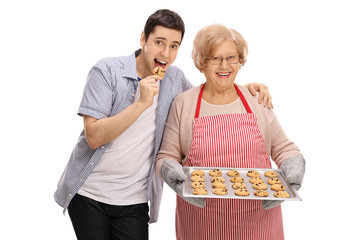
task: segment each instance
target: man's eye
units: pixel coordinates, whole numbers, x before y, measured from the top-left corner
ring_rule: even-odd
[[[163,43],[160,41],[156,41],[154,42],[158,45],[161,45]]]
[[[176,45],[172,45],[171,48],[173,49],[177,49],[179,47]]]

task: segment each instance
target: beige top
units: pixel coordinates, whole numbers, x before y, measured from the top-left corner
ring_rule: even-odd
[[[198,86],[180,94],[174,99],[166,124],[161,148],[156,159],[156,167],[159,173],[162,162],[165,158],[172,159],[182,163],[186,161],[192,139],[192,124],[195,113],[200,87]],[[275,115],[274,111],[269,109],[258,103],[258,95],[252,96],[246,87],[238,85],[239,89],[243,94],[249,105],[251,110],[257,117],[259,129],[263,136],[269,156],[278,166],[286,159],[292,156],[301,155],[299,148],[287,137]],[[214,105],[202,100],[199,116],[240,113],[246,113],[246,110],[239,98],[232,103],[223,105]]]

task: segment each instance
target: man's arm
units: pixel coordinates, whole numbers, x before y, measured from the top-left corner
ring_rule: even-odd
[[[272,99],[269,91],[267,86],[263,84],[257,83],[250,83],[245,85],[245,87],[247,87],[252,95],[255,96],[256,94],[256,92],[260,92],[259,98],[258,101],[259,105],[262,101],[263,103],[263,105],[268,107],[269,109],[272,108],[273,108]]]
[[[153,104],[154,96],[159,93],[159,89],[156,81],[162,79],[161,77],[154,75],[140,80],[140,99],[119,113],[113,116],[105,118],[99,119],[94,118],[86,115],[83,116],[84,122],[85,137],[90,147],[94,149],[111,141],[115,139],[119,136],[134,123],[139,116],[149,107]]]

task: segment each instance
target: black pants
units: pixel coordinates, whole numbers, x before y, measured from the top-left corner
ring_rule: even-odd
[[[76,194],[69,204],[68,210],[76,235],[79,240],[148,240],[148,228],[149,216],[148,214],[149,208],[147,203],[138,204],[126,206],[118,206],[110,205],[98,202],[86,197]]]

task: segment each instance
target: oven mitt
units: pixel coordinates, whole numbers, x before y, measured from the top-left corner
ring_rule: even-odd
[[[280,168],[284,174],[287,182],[296,190],[300,189],[305,171],[305,159],[301,156],[294,156],[287,159],[281,164]],[[264,209],[270,209],[284,202],[284,200],[265,200],[264,199],[263,204]]]
[[[160,170],[160,175],[161,177],[168,185],[171,188],[182,198],[187,202],[198,207],[205,207],[206,203],[204,198],[199,198],[183,197],[182,193],[183,189],[183,185],[185,178],[185,174],[183,171],[182,165],[179,163],[173,160],[167,159],[165,159],[162,164]]]

